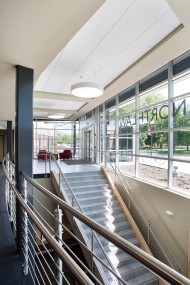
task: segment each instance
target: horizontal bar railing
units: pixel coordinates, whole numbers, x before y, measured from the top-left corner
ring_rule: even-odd
[[[93,269],[93,262],[98,263],[98,267],[103,277],[105,284],[109,284],[111,283],[107,283],[107,277],[104,271],[105,270],[101,270],[100,266],[108,272],[107,274],[111,275],[112,280],[112,284],[122,284],[127,285],[126,281],[123,280],[115,271],[113,266],[110,261],[107,257],[103,247],[101,244],[97,235],[92,229],[90,229],[92,233],[91,237],[92,241],[89,240],[88,244],[89,246],[93,245],[91,250],[82,243],[75,237],[77,236],[73,236],[78,243],[89,252],[92,257],[92,261],[94,257],[94,260],[91,265]],[[44,224],[46,228],[49,228],[50,232],[53,233],[53,228],[50,228],[49,224],[48,224],[38,210],[35,209],[30,201],[30,200],[38,202],[42,208],[45,208],[40,201],[36,199],[35,195],[34,195],[29,191],[28,190],[28,195],[32,196],[31,197],[27,203],[27,204]],[[52,157],[55,162],[59,170],[59,186],[60,184],[60,177],[65,178],[53,154],[49,157],[48,164],[50,164],[50,166],[49,170],[51,171],[51,159]],[[104,261],[97,256],[95,252],[93,252],[93,248],[97,249],[97,245],[101,250],[105,258]],[[70,189],[71,193],[72,192],[73,196],[72,203],[74,200],[77,204],[80,211],[82,211],[82,210],[78,202],[76,197],[71,188]],[[22,186],[24,190],[25,193],[27,190],[25,184],[27,183],[22,183]],[[97,285],[98,284],[103,284],[101,283],[97,283],[100,281],[96,280]],[[70,187],[70,186],[67,180],[67,186]],[[84,269],[88,272],[88,268]],[[68,231],[71,235],[73,234],[72,233]],[[77,224],[80,221],[76,221]],[[64,227],[63,223],[61,227]],[[49,212],[47,209],[45,210]],[[95,279],[95,275],[93,278]],[[58,238],[57,235],[56,238]],[[72,205],[73,207],[73,202]],[[106,259],[106,264],[105,262]],[[84,268],[84,263],[83,266]]]
[[[114,267],[108,257],[97,235],[94,231],[90,230],[92,231],[92,241],[89,243],[93,244],[93,238],[95,239],[105,258],[106,259],[109,266],[106,264],[94,254],[92,249],[91,253],[94,257],[100,263],[114,276],[118,279],[118,281],[125,285],[127,285],[127,284],[116,272]],[[74,201],[75,201],[80,212],[84,213],[83,209],[81,207],[75,194],[73,191],[62,170],[58,163],[53,154],[51,154],[51,157],[55,163],[59,171],[59,186],[61,190],[61,180],[60,176],[65,181],[72,196],[71,206],[74,206]],[[51,170],[51,167],[50,168]]]
[[[40,220],[36,216],[33,212],[27,205],[24,200],[21,193],[19,193],[15,186],[12,182],[7,173],[5,159],[3,161],[3,168],[6,175],[6,177],[10,185],[16,196],[18,201],[27,214],[35,225],[43,235],[54,250],[56,253],[64,262],[77,279],[81,284],[89,285],[93,285],[94,284],[90,279],[84,272],[71,257],[60,245],[58,242],[51,234],[46,228]],[[30,183],[34,186],[34,181],[30,179]],[[30,259],[29,261],[33,267],[32,263],[33,263]],[[34,279],[34,283],[35,285],[35,280],[36,276]],[[36,271],[33,268],[34,272]]]
[[[74,209],[61,199],[34,181],[27,175],[24,173],[22,173],[23,177],[35,187],[62,207],[66,210],[71,214],[83,222],[102,235],[114,244],[121,248],[146,266],[151,270],[169,283],[178,285],[179,284],[190,285],[190,280],[185,277],[171,268],[148,254],[139,248],[138,248],[132,244],[116,234],[111,232],[101,225],[97,223],[90,218],[86,216],[82,213]]]
[[[116,234],[110,231],[101,225],[97,223],[90,218],[86,216],[69,205],[61,199],[30,178],[29,176],[22,172],[22,175],[29,183],[35,187],[41,192],[51,199],[58,205],[97,232],[106,238],[110,241],[117,246],[121,248],[139,261],[146,266],[152,271],[171,284],[178,285],[182,284],[186,285],[190,285],[190,280],[153,257]],[[63,249],[56,240],[50,234],[40,220],[36,218],[31,209],[29,209],[21,195],[17,190],[13,184],[12,186],[10,179],[7,177],[11,186],[15,193],[19,202],[30,217],[35,225],[36,225],[45,237],[57,254],[65,261],[69,268],[72,267],[71,270],[83,284],[93,284],[81,270],[75,263],[69,255],[65,253]]]
[[[148,237],[144,237],[146,241],[150,242],[150,232],[159,249],[159,252],[163,255],[165,260],[170,267],[183,273],[183,269],[175,256],[152,221],[138,201],[134,194],[132,193],[130,185],[129,185],[120,169],[116,163],[109,154],[108,152],[104,152],[106,167],[108,171],[108,163],[110,163],[110,165],[114,173],[114,174],[119,180],[121,184],[124,188],[129,198],[128,205],[128,209],[131,213],[133,217],[134,218],[139,217],[141,223],[143,224],[142,229],[142,235],[144,230],[145,232],[145,227],[148,229],[146,233]],[[134,215],[133,216],[132,210],[134,211]],[[161,245],[161,242],[164,247],[164,249]],[[147,220],[144,220],[146,216]],[[140,225],[138,225],[139,227],[140,229]],[[154,228],[154,232],[153,230],[152,228]]]

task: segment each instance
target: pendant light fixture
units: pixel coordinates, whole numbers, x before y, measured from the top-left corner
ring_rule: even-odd
[[[71,91],[74,96],[85,98],[93,98],[98,97],[102,95],[104,90],[102,86],[98,84],[91,82],[81,82],[79,83],[73,84],[71,87]]]

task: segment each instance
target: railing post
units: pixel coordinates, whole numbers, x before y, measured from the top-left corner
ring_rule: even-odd
[[[51,162],[52,156],[51,152],[49,152],[49,171],[51,174]]]
[[[60,208],[59,210],[59,205],[58,208],[58,209],[54,210],[54,214],[55,230],[55,237],[58,241],[61,247],[62,245],[62,215],[62,211]],[[59,285],[62,285],[63,283],[63,277],[61,273],[62,273],[62,261],[56,254],[55,257],[55,262],[57,266],[55,270],[55,274],[56,280],[57,280]]]
[[[10,199],[10,189],[12,188],[10,188],[8,180],[6,180],[6,202],[8,211],[9,213],[9,207],[8,207]],[[9,174],[10,170],[9,155],[10,154],[7,154],[6,164],[6,168]]]
[[[61,174],[59,170],[59,188],[61,191]]]
[[[24,269],[24,274],[27,275],[28,273],[28,265],[29,267],[28,262],[29,257],[28,254],[28,215],[26,211],[24,211],[24,220],[23,231],[23,235],[25,247],[25,251],[24,258],[25,256]],[[23,196],[25,203],[26,205],[27,203],[27,182],[25,178],[23,180]]]
[[[13,192],[9,185],[9,184],[8,182],[9,192],[9,217],[11,223],[13,220]]]
[[[47,177],[47,151],[45,154],[45,177]]]
[[[116,174],[116,161],[115,162],[115,174],[114,181],[115,179],[114,184],[116,186],[117,175]],[[116,158],[114,159],[116,160]]]
[[[15,211],[14,207],[16,207],[16,203],[14,197],[13,191],[11,187],[10,186],[9,181],[7,185],[8,186],[9,196],[9,218],[11,223],[14,236],[15,237],[16,237],[16,233],[14,225],[14,209]],[[6,162],[8,162],[7,167],[8,165],[8,174],[11,181],[14,185],[13,175],[14,171],[13,165],[8,161]],[[16,221],[16,216],[15,219]]]
[[[92,232],[91,246],[91,251],[93,254],[93,244],[94,242],[93,235],[94,237],[93,230],[91,230]],[[90,257],[92,258],[91,261],[91,272],[93,272],[93,255]]]
[[[107,164],[108,160],[108,156],[107,153],[103,153],[104,157],[104,161],[105,169],[108,170]]]
[[[188,277],[190,280],[190,228],[188,231]]]
[[[151,222],[149,218],[148,225],[148,238],[147,243],[149,246],[150,242],[150,230]]]
[[[128,208],[130,211],[131,205],[131,190],[129,189],[128,202]]]

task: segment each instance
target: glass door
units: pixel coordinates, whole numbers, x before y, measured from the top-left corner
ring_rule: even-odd
[[[95,162],[95,150],[94,133],[94,127],[91,127],[84,130],[84,159],[88,161]]]

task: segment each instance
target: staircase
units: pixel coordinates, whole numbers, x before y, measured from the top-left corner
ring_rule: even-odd
[[[110,189],[101,171],[91,171],[87,172],[66,173],[65,176],[75,195],[84,213],[94,220],[133,244],[139,247],[139,242],[136,238],[116,198]],[[151,272],[143,265],[128,254],[111,243],[99,235],[99,239],[107,256],[118,274],[130,285],[158,285],[159,283],[158,277]],[[67,197],[71,201],[72,199],[72,195],[66,183],[62,180],[62,185]],[[92,232],[87,226],[83,225],[83,228],[87,237],[91,240]],[[101,249],[97,247],[96,253],[100,259],[104,259],[103,253]]]

